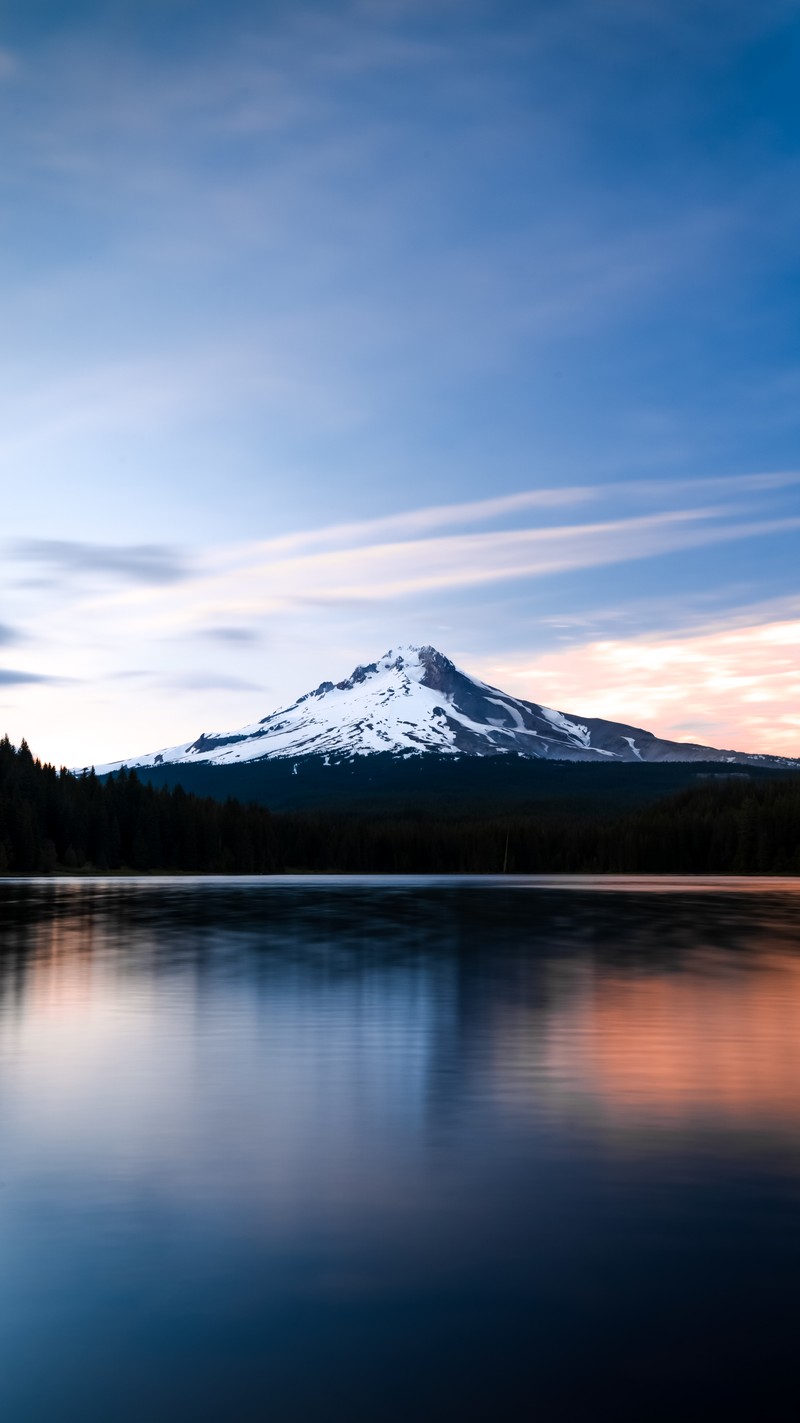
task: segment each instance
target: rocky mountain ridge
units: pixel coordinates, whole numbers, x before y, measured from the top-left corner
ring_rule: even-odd
[[[429,753],[465,757],[511,755],[536,759],[621,762],[696,761],[746,765],[800,767],[799,760],[666,740],[633,725],[566,713],[509,695],[461,671],[451,660],[431,646],[406,646],[391,650],[375,662],[358,666],[348,678],[338,682],[324,681],[290,705],[233,732],[204,732],[190,742],[97,767],[100,773],[126,768],[197,764],[229,765],[269,759],[315,756],[338,760],[384,752],[403,757]]]

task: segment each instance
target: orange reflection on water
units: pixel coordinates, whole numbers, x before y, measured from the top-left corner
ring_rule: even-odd
[[[676,976],[603,985],[591,1005],[585,1027],[589,1041],[595,1090],[606,1100],[629,1111],[685,1116],[708,1112],[739,1118],[757,1115],[784,1120],[800,1118],[800,963],[783,958],[728,977]]]
[[[91,924],[57,919],[37,926],[29,941],[33,949],[26,967],[25,1006],[28,1015],[40,1018],[69,1016],[89,1009],[92,1001],[95,974],[93,958],[94,936]]]
[[[565,1099],[627,1125],[686,1125],[707,1121],[786,1127],[800,1123],[800,959],[777,951],[740,962],[709,956],[682,970],[626,973],[588,965],[567,994],[542,1021],[512,1011],[499,1033],[501,1092],[518,1100],[533,1088],[539,1098],[556,1098],[562,1110]]]

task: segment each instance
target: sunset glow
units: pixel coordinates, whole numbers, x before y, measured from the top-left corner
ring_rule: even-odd
[[[795,757],[800,753],[800,620],[760,624],[683,636],[652,638],[647,637],[590,642],[511,663],[483,662],[481,676],[522,696],[589,716],[628,721],[669,739]]]

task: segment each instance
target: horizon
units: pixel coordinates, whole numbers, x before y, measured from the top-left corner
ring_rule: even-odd
[[[233,0],[223,14],[207,0],[30,7],[11,0],[0,21],[0,108],[9,154],[0,181],[4,210],[1,467],[5,476],[0,609],[0,730],[54,764],[98,765],[182,742],[202,726],[241,727],[387,643],[441,645],[460,668],[516,697],[579,714],[638,724],[664,738],[787,756],[800,755],[800,408],[799,99],[793,65],[800,19],[792,0],[651,6],[583,0],[495,6],[485,0],[354,0],[338,5]]]

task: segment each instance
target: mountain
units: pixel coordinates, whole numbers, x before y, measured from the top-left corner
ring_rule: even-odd
[[[227,733],[204,732],[191,742],[96,768],[101,775],[121,768],[202,765],[227,766],[268,760],[319,757],[328,762],[389,752],[400,758],[432,752],[449,757],[513,756],[534,759],[604,762],[710,762],[781,767],[800,767],[800,761],[665,740],[635,726],[565,713],[511,696],[465,674],[435,648],[407,646],[387,652],[379,661],[357,667],[350,677],[337,683],[326,681],[291,704],[240,730]]]

